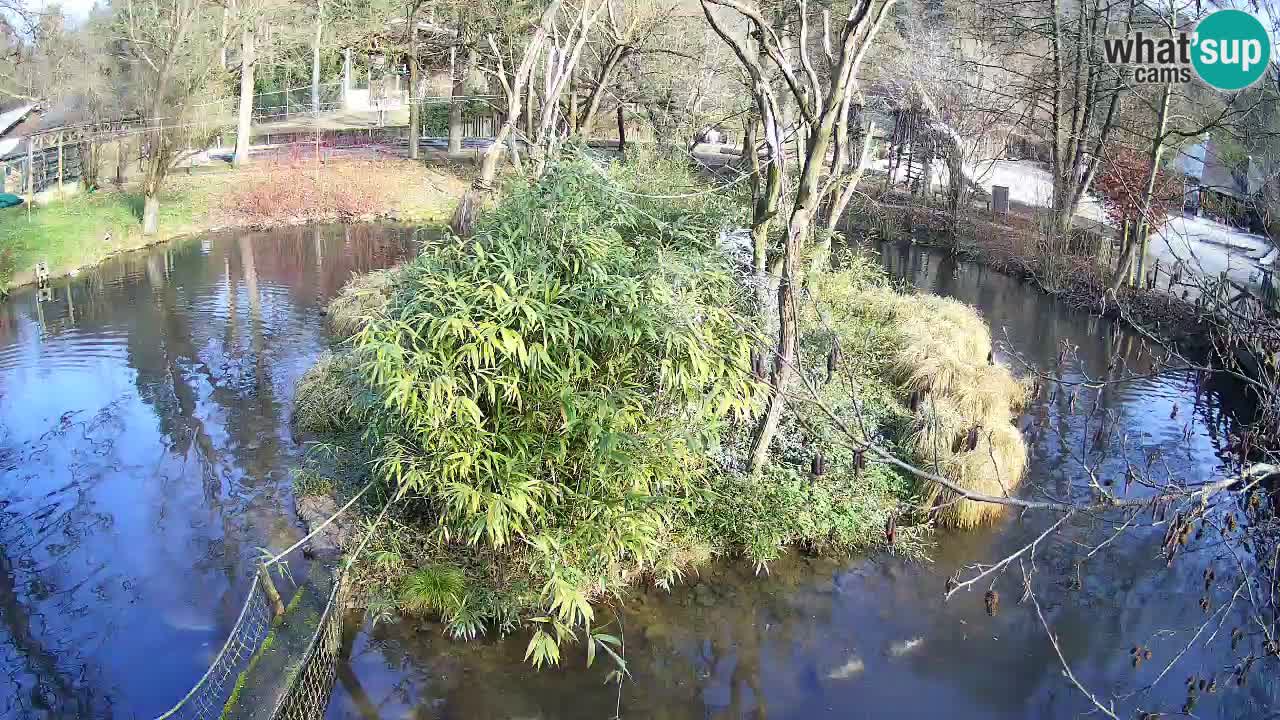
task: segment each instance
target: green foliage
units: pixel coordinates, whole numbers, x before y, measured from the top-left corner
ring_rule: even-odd
[[[115,251],[136,246],[140,228],[141,197],[135,194],[114,192],[92,192],[29,208],[22,206],[0,210],[0,287],[11,280],[15,273],[30,272],[38,262],[48,262],[51,273],[61,274],[98,261]],[[162,232],[171,231],[190,222],[200,200],[183,192],[174,191],[162,194],[160,220]]]
[[[717,553],[743,553],[762,566],[795,544],[813,550],[850,550],[881,542],[886,521],[911,490],[897,473],[872,461],[859,470],[841,429],[810,406],[794,401],[782,422],[773,464],[762,477],[746,478],[738,471],[765,389],[749,374],[751,350],[770,341],[743,330],[753,316],[751,296],[714,244],[723,228],[740,226],[743,206],[717,194],[662,200],[642,196],[658,187],[680,196],[699,188],[684,162],[655,157],[603,170],[580,160],[555,166],[537,186],[511,185],[500,204],[479,216],[473,240],[446,242],[396,272],[388,301],[361,306],[359,329],[348,341],[353,380],[371,400],[361,414],[373,472],[407,500],[370,547],[369,561],[358,565],[378,621],[392,619],[392,609],[437,616],[454,638],[473,638],[492,626],[507,634],[524,622],[532,632],[525,657],[536,666],[560,662],[563,642],[583,640],[589,664],[600,651],[612,658],[617,679],[627,672],[612,635],[591,631],[598,619],[595,602],[642,578],[668,588],[684,571]],[[842,272],[816,275],[803,310],[800,349],[805,368],[825,368],[827,352],[838,342],[845,358],[837,381],[814,379],[842,422],[888,445],[909,418],[884,379],[893,329],[852,304],[858,290],[884,282],[869,263],[841,258]],[[815,447],[826,454],[827,472],[816,479],[809,471]],[[919,533],[899,531],[899,549],[914,551]]]
[[[294,494],[299,497],[318,496],[328,496],[334,494],[334,486],[331,479],[307,468],[297,468],[292,471],[293,487]]]
[[[867,437],[889,446],[906,429],[909,417],[886,380],[889,349],[898,339],[892,327],[862,309],[861,291],[885,283],[881,271],[865,259],[850,255],[838,258],[839,271],[811,274],[809,301],[801,306],[799,346],[802,367],[809,369],[809,380],[839,422],[830,419],[814,404],[803,402],[808,392],[800,389],[786,408],[776,437],[772,460],[758,479],[727,471],[718,475],[713,488],[717,499],[698,514],[699,531],[717,545],[740,550],[761,570],[793,545],[817,552],[849,552],[882,542],[885,524],[891,514],[898,512],[900,501],[911,494],[912,485],[890,467],[867,458],[865,468],[858,471],[847,430],[860,440]],[[838,345],[840,358],[835,372],[829,379],[826,372],[828,355]],[[813,458],[821,452],[826,470],[820,477],[812,474]],[[744,432],[731,452],[744,455],[750,434]]]
[[[4,247],[0,249],[0,298],[7,292],[5,288],[11,280],[17,267],[17,263],[15,253],[13,247]]]
[[[450,106],[446,103],[431,103],[422,105],[420,114],[423,134],[430,137],[444,137],[448,135]],[[493,114],[492,106],[488,102],[481,100],[468,100],[463,103],[462,110],[462,115],[464,123],[481,116]]]
[[[296,388],[292,420],[299,429],[319,433],[340,433],[357,428],[362,409],[357,391],[359,380],[354,371],[351,355],[345,354],[325,354],[299,379]]]
[[[710,249],[727,217],[675,204],[644,203],[616,194],[594,166],[579,162],[556,167],[536,187],[512,188],[500,206],[479,218],[474,239],[449,243],[403,268],[390,303],[352,338],[361,382],[372,389],[382,408],[370,416],[369,436],[377,450],[375,470],[402,493],[418,499],[436,522],[439,540],[503,550],[518,540],[550,621],[555,639],[592,621],[591,597],[619,588],[626,568],[652,568],[664,555],[665,541],[709,488],[706,449],[716,446],[725,421],[748,419],[763,393],[748,371],[752,338],[737,328],[738,290],[729,263]],[[458,596],[456,620],[483,598]],[[630,168],[628,181],[639,184],[641,172]]]
[[[431,565],[409,575],[404,582],[400,594],[401,605],[407,610],[420,615],[439,614],[444,615],[459,606],[465,593],[465,577],[460,569],[445,565]]]
[[[762,570],[789,547],[799,545],[811,551],[844,552],[865,548],[878,539],[904,488],[899,474],[880,464],[873,464],[860,473],[854,471],[850,457],[827,457],[827,471],[821,478],[814,478],[807,467],[785,462],[772,462],[763,478],[755,481],[731,474],[720,477],[715,488],[720,500],[700,516],[705,531],[730,547],[739,549]]]

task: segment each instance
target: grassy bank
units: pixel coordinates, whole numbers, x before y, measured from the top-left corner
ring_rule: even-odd
[[[138,247],[199,229],[196,218],[203,214],[204,199],[184,189],[167,192],[162,198],[159,234],[151,239],[142,235],[140,221],[143,197],[138,193],[106,191],[79,194],[44,205],[10,208],[0,211],[0,289],[34,281],[34,265],[45,261],[53,275],[61,275],[95,263],[114,253]]]
[[[231,227],[267,227],[308,222],[365,220],[386,217],[407,222],[432,222],[445,219],[467,183],[449,172],[398,159],[332,160],[322,165],[263,161],[239,170],[220,165],[190,174],[175,172],[161,197],[159,232],[151,237],[141,234],[142,195],[138,191],[105,189],[72,195],[45,205],[0,210],[0,290],[34,281],[34,265],[46,261],[52,275],[63,275],[94,264],[118,252],[135,249],[183,235]]]
[[[402,498],[362,570],[374,614],[438,617],[455,638],[524,629],[532,634],[528,657],[537,664],[558,661],[561,644],[572,639],[606,653],[612,642],[599,606],[637,583],[668,586],[716,555],[743,555],[762,568],[792,547],[812,552],[845,552],[893,543],[898,552],[918,554],[933,522],[965,527],[990,519],[987,512],[932,491],[859,449],[871,441],[986,492],[1014,491],[1026,454],[1010,421],[1023,393],[1005,369],[991,365],[989,332],[973,310],[957,303],[897,293],[869,263],[846,257],[839,272],[814,273],[800,317],[802,374],[763,474],[750,477],[742,465],[765,391],[761,369],[772,340],[759,331],[754,297],[739,267],[716,245],[721,231],[743,223],[741,199],[710,196],[681,200],[646,200],[646,190],[696,185],[682,162],[647,157],[606,171],[580,162],[560,165],[534,187],[515,185],[477,220],[475,238],[437,245],[403,268],[357,280],[330,306],[329,319],[342,345],[300,381],[295,416],[301,428],[327,439],[326,449],[303,474],[305,491],[349,493],[371,476],[382,484],[370,511],[392,496]]]

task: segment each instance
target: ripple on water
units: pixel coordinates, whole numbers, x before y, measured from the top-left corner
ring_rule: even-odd
[[[7,644],[0,630],[0,717],[153,717],[183,695],[201,674],[239,612],[258,547],[282,549],[300,537],[295,518],[283,498],[302,449],[288,440],[287,410],[297,376],[329,345],[316,308],[362,264],[387,265],[410,250],[399,230],[378,228],[347,244],[346,228],[315,228],[302,232],[230,234],[177,242],[119,256],[90,271],[55,281],[44,303],[33,288],[21,289],[0,305],[0,618],[25,641]],[[295,556],[291,572],[306,574],[305,560]]]
[[[129,336],[126,328],[98,327],[91,330],[67,329],[54,334],[45,334],[32,342],[0,346],[0,373],[24,370],[72,370],[92,368],[102,363],[116,363],[127,357]]]

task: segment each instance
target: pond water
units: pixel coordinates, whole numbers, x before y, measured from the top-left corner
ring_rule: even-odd
[[[414,237],[398,229],[326,227],[192,239],[117,258],[78,278],[56,282],[47,301],[24,289],[0,306],[0,669],[0,717],[152,717],[184,694],[226,637],[260,547],[282,548],[300,536],[289,494],[289,472],[302,453],[288,429],[293,384],[328,343],[319,309],[353,273],[389,265],[413,250]],[[945,578],[973,563],[996,560],[1041,532],[1047,518],[1031,514],[977,532],[940,535],[930,563],[908,563],[885,553],[845,558],[786,557],[762,577],[739,563],[716,564],[673,592],[637,593],[616,609],[632,677],[620,688],[604,684],[607,663],[586,670],[580,651],[568,650],[562,667],[538,672],[522,662],[526,638],[459,644],[443,637],[438,626],[405,623],[357,629],[347,641],[329,718],[681,718],[940,717],[970,718],[1073,717],[1091,708],[1067,680],[1032,606],[1018,603],[1020,575],[1003,575],[995,584],[1004,599],[998,616],[987,617],[981,589],[942,602]],[[1077,678],[1102,696],[1140,691],[1160,674],[1202,623],[1200,574],[1211,553],[1193,554],[1167,570],[1158,555],[1159,528],[1126,535],[1077,568],[1082,544],[1107,530],[1101,519],[1076,524],[1045,542],[1036,555],[1035,592]],[[1052,368],[1062,337],[1077,346],[1082,367],[1101,375],[1116,356],[1140,374],[1153,360],[1139,337],[1063,307],[1005,276],[904,245],[882,248],[881,259],[894,275],[926,290],[956,297],[979,307],[1004,343],[999,360]],[[1234,397],[1209,386],[1195,403],[1194,377],[1162,376],[1112,386],[1097,403],[1111,421],[1112,453],[1090,460],[1110,470],[1149,460],[1188,480],[1215,476]],[[1274,680],[1258,677],[1243,689],[1225,681],[1232,659],[1227,634],[1243,618],[1233,610],[1210,642],[1205,631],[1154,690],[1124,699],[1121,718],[1142,710],[1176,711],[1184,705],[1183,678],[1216,670],[1221,689],[1194,708],[1200,718],[1264,717],[1276,706]],[[1029,485],[1056,493],[1081,492],[1086,440],[1097,431],[1092,394],[1077,399],[1044,393],[1022,419],[1033,449]],[[1152,648],[1153,659],[1134,669],[1127,650],[1136,643]],[[1214,600],[1225,603],[1230,572],[1220,568]]]
[[[973,563],[995,561],[1039,535],[1051,520],[1036,513],[980,531],[939,535],[929,564],[906,562],[885,553],[845,558],[806,558],[793,553],[760,577],[741,563],[720,563],[673,592],[637,593],[613,610],[625,636],[630,679],[621,687],[604,683],[608,663],[586,670],[581,650],[568,650],[561,667],[538,672],[522,662],[527,637],[466,644],[451,641],[433,624],[400,623],[367,628],[352,639],[327,718],[650,718],[804,718],[825,717],[1070,718],[1093,708],[1067,678],[1031,602],[1019,604],[1023,579],[1017,568],[994,583],[1004,600],[995,618],[984,611],[986,585],[943,602],[945,580]],[[1204,718],[1268,718],[1277,706],[1275,679],[1256,676],[1242,689],[1227,679],[1234,662],[1229,630],[1245,621],[1238,604],[1217,618],[1175,662],[1206,617],[1198,605],[1211,552],[1191,553],[1167,569],[1158,548],[1163,528],[1129,532],[1077,565],[1088,550],[1111,534],[1103,518],[1077,521],[1039,546],[1032,583],[1045,616],[1078,680],[1100,697],[1125,696],[1116,703],[1120,718],[1146,711],[1179,713],[1187,700],[1183,683],[1190,674],[1217,675],[1217,693],[1203,693],[1193,711]],[[1025,487],[1059,495],[1085,492],[1086,462],[1105,474],[1123,472],[1126,461],[1193,481],[1210,479],[1226,466],[1220,455],[1237,397],[1208,386],[1197,404],[1194,376],[1168,375],[1113,385],[1100,398],[1084,392],[1073,406],[1069,393],[1042,394],[1019,422],[1027,429],[1032,461]],[[1151,371],[1153,356],[1140,337],[1101,319],[1074,311],[1006,276],[903,243],[874,250],[892,275],[924,290],[961,299],[980,308],[1002,345],[996,358],[1024,372],[1022,361],[1047,371],[1055,366],[1062,338],[1078,346],[1079,363],[1061,372],[1065,381],[1079,380],[1081,371],[1110,376]],[[1220,564],[1212,596],[1218,608],[1235,587]],[[1088,451],[1102,417],[1108,418],[1109,452]],[[1135,668],[1128,651],[1136,644],[1152,649],[1152,659]],[[1163,672],[1165,680],[1146,690]]]
[[[222,644],[239,608],[259,547],[281,549],[301,536],[289,495],[289,478],[302,450],[291,438],[289,415],[294,383],[328,344],[320,308],[355,273],[390,265],[413,251],[412,232],[393,228],[335,226],[192,238],[121,256],[79,276],[54,282],[46,299],[32,288],[19,290],[0,306],[0,671],[0,717],[154,717],[184,695]],[[301,556],[292,561],[294,573],[304,572]]]

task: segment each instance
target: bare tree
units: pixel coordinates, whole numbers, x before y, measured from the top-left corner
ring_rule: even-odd
[[[142,186],[144,201],[142,224],[144,234],[151,235],[157,233],[160,202],[159,195],[166,177],[177,159],[179,146],[202,126],[191,118],[192,98],[210,83],[212,72],[217,67],[220,18],[216,14],[217,6],[207,0],[129,0],[117,13],[116,22],[119,28],[126,59],[135,69],[143,91],[138,110],[145,123],[146,156]]]
[[[257,58],[255,43],[259,20],[258,5],[249,0],[239,0],[236,19],[241,31],[239,96],[236,141],[233,164],[238,167],[249,162],[252,118],[255,90],[255,73]]]
[[[972,58],[967,64],[999,73],[1005,87],[1000,105],[1035,137],[1046,139],[1053,185],[1051,234],[1063,238],[1071,228],[1072,219],[1096,172],[1101,149],[1111,137],[1126,84],[1120,69],[1103,63],[1103,37],[1129,32],[1136,3],[1113,3],[1100,0],[1019,0],[1011,2],[984,2],[975,6],[970,33],[991,43],[998,51],[998,63],[986,58]]]
[[[797,2],[798,34],[796,45],[801,70],[795,69],[783,37],[756,7],[733,0],[701,0],[706,19],[748,72],[766,132],[774,137],[776,162],[782,159],[778,100],[762,68],[762,57],[749,48],[745,39],[726,30],[715,14],[713,7],[725,8],[748,22],[763,51],[763,57],[780,72],[789,98],[798,109],[806,140],[793,201],[788,218],[777,298],[779,333],[768,404],[754,434],[749,462],[752,472],[760,471],[768,457],[769,447],[781,419],[787,388],[793,380],[797,337],[796,318],[796,284],[800,278],[797,263],[814,227],[820,203],[827,191],[824,169],[833,131],[849,107],[845,101],[857,69],[895,0],[863,0],[854,3],[832,38],[830,22],[824,22],[820,41],[827,60],[827,71],[821,74],[810,53],[811,9],[807,0]]]

